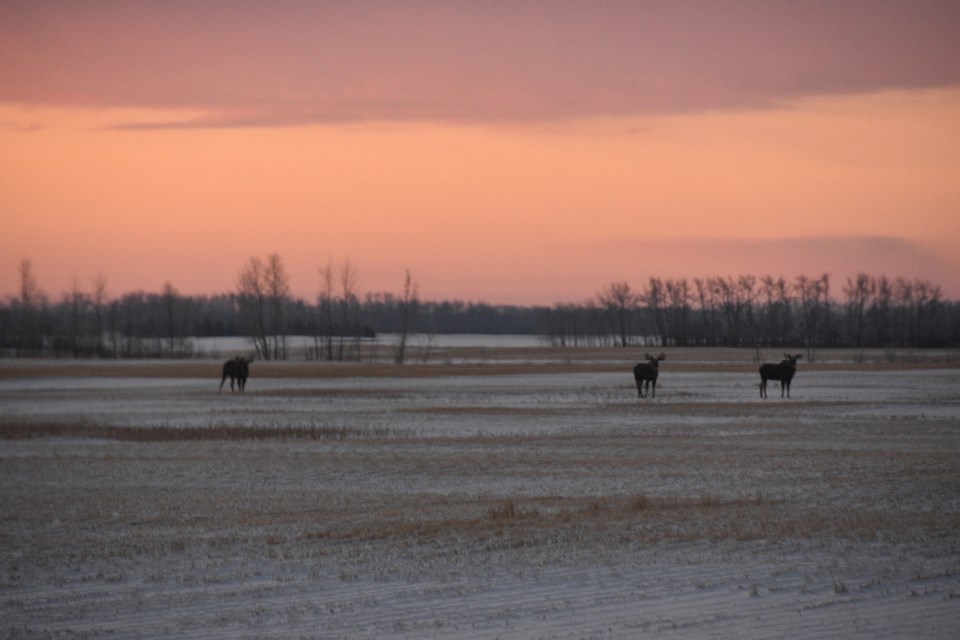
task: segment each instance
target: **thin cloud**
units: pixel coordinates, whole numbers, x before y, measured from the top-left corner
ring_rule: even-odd
[[[612,264],[621,264],[626,261],[638,266],[630,270],[639,278],[638,284],[650,277],[700,277],[749,275],[793,278],[799,275],[816,276],[825,273],[830,274],[837,288],[849,277],[859,273],[897,277],[928,279],[953,291],[960,276],[958,266],[913,241],[902,237],[864,235],[860,236],[828,236],[760,239],[750,238],[683,238],[618,240],[602,248]],[[619,279],[627,278],[630,274],[622,274]]]
[[[206,117],[163,123],[128,123],[126,128],[239,127],[351,121],[443,120],[465,122],[529,122],[595,116],[768,107],[806,96],[960,84],[955,28],[960,22],[960,4],[953,1],[857,2],[609,2],[599,3],[353,2],[349,3],[239,2],[162,3],[58,2],[3,3],[0,14],[0,101],[19,104],[185,109],[207,112]]]
[[[29,133],[45,129],[44,125],[37,123],[24,123],[8,121],[0,122],[0,130],[11,131],[17,133]]]

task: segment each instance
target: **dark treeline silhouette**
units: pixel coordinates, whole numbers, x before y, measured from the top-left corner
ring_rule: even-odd
[[[195,355],[189,337],[252,337],[234,295],[192,296],[137,292],[124,295],[97,308],[86,295],[71,296],[58,302],[42,301],[25,307],[19,299],[11,299],[0,305],[0,353],[7,356],[105,357],[136,358],[188,357]],[[480,334],[537,334],[537,319],[544,309],[455,301],[417,302],[414,322],[403,308],[403,298],[388,293],[369,294],[353,304],[345,328],[336,320],[329,325],[324,322],[323,304],[312,304],[300,299],[287,298],[282,303],[283,322],[278,327],[278,342],[285,336],[316,336],[320,345],[318,359],[350,359],[351,355],[338,356],[338,341],[342,334],[349,342],[371,338],[383,333],[400,334],[404,329],[404,316],[409,331],[439,334],[475,333]],[[283,351],[273,352],[271,328],[269,359],[283,359]],[[329,358],[325,347],[327,336],[334,336],[333,353]]]
[[[781,278],[748,276],[699,278],[691,280],[650,278],[644,289],[637,291],[624,282],[612,283],[589,302],[579,305],[557,305],[540,313],[541,332],[558,346],[712,346],[760,348],[778,348],[799,345],[811,352],[817,348],[954,348],[960,345],[960,303],[943,299],[940,287],[927,281],[861,274],[846,280],[837,291],[832,291],[830,276],[825,274],[815,278],[800,276],[790,281]]]
[[[479,302],[419,300],[409,274],[402,293],[358,293],[347,264],[341,273],[342,287],[324,287],[314,303],[290,296],[280,262],[259,262],[253,258],[233,294],[183,296],[168,282],[159,293],[136,292],[108,298],[104,280],[98,277],[91,292],[73,291],[51,302],[38,287],[27,260],[21,266],[22,293],[0,302],[0,356],[104,357],[109,358],[196,357],[191,337],[250,337],[257,359],[286,359],[286,336],[314,336],[314,347],[306,357],[323,360],[360,359],[358,344],[381,333],[403,334],[395,359],[402,362],[406,334],[505,334],[538,335],[553,346],[727,346],[759,349],[804,347],[810,360],[816,348],[955,348],[960,346],[960,303],[944,300],[939,287],[926,281],[858,275],[833,288],[829,276],[784,278],[746,276],[698,278],[693,280],[651,278],[640,291],[623,282],[613,283],[586,303],[545,306],[496,305]]]

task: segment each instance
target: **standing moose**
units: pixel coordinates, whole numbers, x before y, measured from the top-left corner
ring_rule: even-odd
[[[665,355],[662,352],[658,357],[654,358],[648,354],[644,354],[647,361],[637,364],[634,368],[634,376],[640,399],[645,397],[644,389],[645,385],[647,392],[652,394],[651,397],[655,398],[656,385],[658,376],[658,370],[659,362],[665,359]]]
[[[768,380],[780,381],[781,385],[781,398],[786,391],[786,397],[790,398],[790,388],[791,382],[796,372],[797,360],[801,358],[803,354],[797,354],[793,356],[784,353],[786,359],[778,363],[765,363],[760,366],[759,371],[761,377],[760,388],[760,398],[767,398],[767,393],[766,389]]]
[[[222,377],[220,387],[221,392],[225,381],[229,377],[230,379],[231,391],[234,391],[234,383],[236,381],[239,392],[244,392],[246,383],[249,373],[249,365],[254,359],[240,356],[234,358],[226,361],[223,366],[222,373]]]

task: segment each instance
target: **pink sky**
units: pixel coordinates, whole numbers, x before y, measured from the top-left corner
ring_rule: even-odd
[[[409,268],[424,297],[523,303],[585,300],[614,280],[642,287],[650,277],[832,274],[837,291],[846,276],[858,271],[933,280],[951,297],[960,298],[960,16],[957,2],[365,2],[331,3],[277,2],[5,2],[0,12],[0,295],[17,295],[19,260],[30,259],[41,287],[54,298],[74,286],[87,290],[101,273],[113,295],[135,290],[158,291],[167,280],[184,293],[228,292],[248,257],[276,252],[284,259],[295,294],[312,299],[320,287],[319,267],[350,259],[364,291],[398,291]]]

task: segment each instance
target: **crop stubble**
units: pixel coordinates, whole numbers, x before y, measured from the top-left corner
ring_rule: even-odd
[[[522,384],[525,368],[484,365],[482,375],[451,368],[446,375],[486,377],[517,376],[518,386],[498,396],[503,402],[483,402],[483,390],[459,403],[412,402],[407,394],[433,393],[428,379],[445,375],[442,368],[400,376],[428,376],[425,386],[409,391],[381,385],[382,366],[367,370],[371,382],[348,389],[320,389],[316,396],[345,406],[344,427],[107,425],[55,417],[0,420],[6,454],[2,468],[2,585],[15,590],[31,584],[127,581],[242,580],[268,566],[277,580],[339,570],[340,580],[399,578],[381,561],[416,550],[420,564],[442,563],[452,573],[462,564],[482,565],[486,554],[506,549],[535,549],[548,563],[632,553],[650,545],[782,541],[925,544],[930,554],[945,553],[954,576],[960,540],[960,416],[863,418],[857,413],[878,400],[800,398],[790,403],[677,395],[646,403],[630,399],[629,379],[617,393],[580,406],[514,402],[531,394]],[[509,431],[421,433],[416,426],[426,419],[456,422],[465,417],[513,424]],[[366,423],[355,405],[369,398],[393,403],[394,427]],[[289,377],[343,379],[357,374],[353,368],[312,377],[305,365]],[[284,390],[281,383],[258,397],[309,398],[309,390]],[[591,364],[559,370],[558,375],[603,372],[612,364]],[[197,363],[166,368],[162,375],[196,372]],[[558,417],[567,420],[560,429],[526,430],[524,425],[551,425]],[[180,388],[171,391],[171,403],[199,392]],[[125,364],[120,368],[134,376],[151,377],[143,368]],[[256,379],[252,378],[247,403],[257,403]],[[945,403],[957,403],[956,390],[947,390]],[[84,376],[87,364],[69,375]]]

